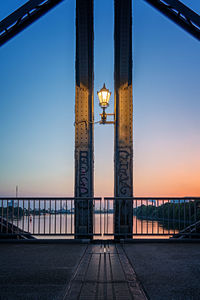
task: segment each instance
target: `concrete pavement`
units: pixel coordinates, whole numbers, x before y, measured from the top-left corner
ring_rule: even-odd
[[[195,244],[193,243],[174,244],[170,243],[143,243],[138,244],[125,244],[124,247],[126,253],[139,279],[142,283],[145,290],[151,300],[200,300],[200,243]]]
[[[150,300],[200,300],[200,243],[134,243],[121,245],[110,244],[106,249],[102,245],[74,243],[54,243],[47,243],[38,244],[10,243],[0,243],[0,300],[27,300],[82,299],[137,299],[137,294],[141,296],[139,289],[141,284]],[[85,260],[88,264],[81,268],[81,262]],[[72,293],[74,286],[76,292]],[[133,286],[136,290],[131,290]],[[77,292],[79,286],[79,292]]]
[[[0,300],[42,300],[61,299],[66,287],[72,276],[74,270],[84,252],[86,245],[78,244],[80,245],[72,244],[0,244]]]

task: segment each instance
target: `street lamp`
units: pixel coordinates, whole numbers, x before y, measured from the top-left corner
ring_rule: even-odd
[[[107,121],[107,115],[114,116],[114,114],[106,114],[105,109],[109,106],[109,102],[111,94],[111,92],[106,87],[104,82],[103,88],[99,91],[97,91],[97,93],[99,100],[99,106],[103,109],[103,113],[99,115],[101,115],[101,119],[100,124],[114,124],[114,121]]]

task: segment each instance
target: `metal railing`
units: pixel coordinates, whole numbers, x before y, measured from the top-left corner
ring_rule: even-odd
[[[179,237],[200,237],[200,197],[174,198],[140,197],[128,198],[116,198],[112,197],[98,198],[78,198],[68,197],[66,198],[0,198],[0,235],[20,235],[25,237],[40,236],[69,236],[74,237],[75,233],[75,211],[76,207],[75,202],[77,200],[79,204],[79,214],[80,218],[91,215],[91,205],[85,205],[86,201],[92,201],[92,236],[99,238],[114,238],[114,236],[125,236],[124,231],[120,233],[120,228],[128,226],[127,210],[130,209],[130,200],[132,203],[132,229],[131,236],[152,237],[170,236]],[[115,215],[116,203],[120,208]],[[91,233],[83,233],[91,237]],[[118,227],[119,231],[115,232]]]
[[[128,214],[126,213],[130,207],[127,202],[132,201],[132,210],[133,214],[132,227],[132,236],[151,237],[167,237],[165,236],[173,237],[190,236],[200,237],[200,197],[187,197],[183,198],[177,197],[136,197],[124,198],[106,197],[104,200],[104,236],[125,236],[125,232],[120,232],[120,228],[128,226]],[[118,207],[122,207],[117,212],[116,216],[114,218],[115,206],[118,201]],[[119,228],[118,232],[113,228]]]
[[[53,236],[57,235],[66,236],[74,236],[75,232],[74,228],[75,216],[75,201],[77,200],[80,206],[79,210],[80,218],[82,218],[85,212],[83,203],[91,201],[93,202],[93,235],[101,235],[101,223],[102,219],[101,214],[101,198],[78,198],[68,197],[66,198],[0,198],[0,234],[17,235],[29,236],[30,234],[34,236]],[[87,215],[89,215],[89,205],[88,207]]]

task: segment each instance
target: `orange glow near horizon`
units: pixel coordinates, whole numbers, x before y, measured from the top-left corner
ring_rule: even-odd
[[[196,144],[196,148],[191,148],[190,144],[183,140],[183,142],[179,142],[169,143],[169,141],[159,141],[153,145],[153,143],[149,146],[148,150],[144,150],[143,153],[137,154],[138,150],[136,146],[136,159],[134,169],[134,196],[178,196],[182,197],[187,196],[200,196],[200,165],[199,152],[198,150],[200,146]]]
[[[177,139],[172,135],[172,139],[171,136],[165,138],[158,137],[150,143],[148,139],[141,142],[135,143],[134,152],[133,188],[135,197],[173,197],[200,196],[200,163],[199,154],[200,142],[196,141],[197,136],[192,135]],[[109,153],[106,163],[103,159],[103,154],[101,153],[102,157],[97,158],[101,161],[101,165],[98,161],[95,170],[95,195],[103,197],[114,195],[114,177],[112,157]],[[108,148],[106,150],[108,153]]]

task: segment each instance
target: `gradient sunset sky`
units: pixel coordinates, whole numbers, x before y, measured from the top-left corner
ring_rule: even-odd
[[[10,41],[0,49],[0,183],[0,196],[15,196],[15,186],[19,185],[19,196],[73,196],[74,174],[74,129],[75,81],[75,0],[66,0]],[[134,196],[200,196],[200,43],[195,39],[142,0],[133,0],[133,92],[134,116]],[[95,69],[94,94],[95,110],[95,121],[99,120],[100,111],[96,92],[105,84],[112,91],[111,104],[107,112],[113,113],[114,91],[114,20],[114,7],[113,0],[96,0],[94,8],[95,30],[95,51],[94,55]],[[95,196],[113,196],[113,125],[95,125]],[[27,0],[8,0],[0,2],[0,19],[4,18]],[[184,0],[183,2],[200,14],[200,1],[192,0]]]

